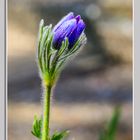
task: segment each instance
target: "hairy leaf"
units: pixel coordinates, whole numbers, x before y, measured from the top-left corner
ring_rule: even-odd
[[[41,137],[41,131],[42,123],[42,119],[38,119],[36,115],[35,114],[34,119],[31,133],[35,136],[40,139]]]
[[[63,131],[61,132],[56,132],[52,135],[51,140],[62,140],[66,137],[68,136],[69,132],[70,131]]]

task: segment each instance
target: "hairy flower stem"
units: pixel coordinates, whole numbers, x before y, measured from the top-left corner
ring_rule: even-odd
[[[43,116],[43,120],[42,135],[42,140],[50,140],[49,131],[50,129],[49,128],[50,114],[50,108],[51,96],[51,92],[52,86],[46,86],[44,96],[44,105]]]

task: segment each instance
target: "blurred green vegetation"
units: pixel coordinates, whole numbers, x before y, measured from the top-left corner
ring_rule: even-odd
[[[115,140],[116,138],[117,126],[118,126],[121,113],[120,106],[117,106],[114,110],[113,115],[112,113],[112,118],[111,119],[106,126],[103,132],[101,132],[99,139],[100,140]]]

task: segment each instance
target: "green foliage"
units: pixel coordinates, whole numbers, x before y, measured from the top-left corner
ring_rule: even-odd
[[[42,119],[38,119],[36,115],[34,117],[33,126],[32,124],[32,129],[31,133],[40,140],[42,135],[42,130],[41,132],[42,124]],[[51,140],[62,140],[66,137],[68,136],[69,132],[70,131],[66,131],[58,132],[56,131],[52,136],[50,139]]]
[[[69,132],[70,131],[63,131],[61,132],[56,132],[52,135],[51,140],[62,140],[66,137],[68,136]]]
[[[42,119],[38,119],[36,115],[35,114],[34,119],[31,133],[38,138],[41,139],[41,133],[42,123]]]
[[[101,133],[99,139],[100,140],[115,140],[115,136],[117,129],[117,128],[119,121],[121,113],[120,107],[116,107],[113,114],[111,119],[108,123],[104,131],[102,132]]]

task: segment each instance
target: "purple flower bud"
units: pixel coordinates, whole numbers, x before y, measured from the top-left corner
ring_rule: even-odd
[[[74,18],[74,14],[71,12],[63,18],[58,23],[53,29],[54,38],[53,39],[53,44],[54,48],[59,49],[60,49],[61,45],[62,45],[62,41],[64,41],[66,37],[68,38],[69,42],[69,47],[67,48],[71,49],[79,38],[83,31],[84,31],[85,27],[85,25],[83,21],[80,16],[81,15],[79,15],[75,17]]]
[[[73,32],[73,31],[76,27],[77,23],[76,25],[76,20],[74,19],[67,21],[62,24],[54,33],[53,44],[57,50],[58,49],[61,47],[62,42],[66,37],[70,36],[71,32]]]
[[[73,46],[76,42],[85,28],[85,24],[84,24],[83,20],[80,19],[78,23],[77,24],[76,30],[75,28],[74,30],[71,34],[68,39],[69,39],[69,49],[73,47]]]
[[[70,12],[70,13],[61,19],[57,24],[56,26],[55,24],[55,27],[53,29],[54,32],[65,22],[69,20],[74,18],[74,16],[73,12]]]

